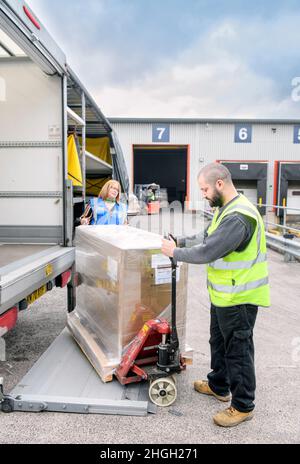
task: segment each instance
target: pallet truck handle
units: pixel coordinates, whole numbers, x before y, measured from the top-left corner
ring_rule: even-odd
[[[168,235],[168,238],[173,240],[177,246],[177,240],[170,232]]]
[[[176,298],[177,276],[177,264],[175,263],[173,258],[170,258],[171,264],[172,279],[171,298],[171,339],[174,344],[179,345],[177,330],[176,319]],[[177,246],[177,241],[175,237],[170,233],[168,233],[167,237],[169,238],[167,239],[172,239],[175,243]]]

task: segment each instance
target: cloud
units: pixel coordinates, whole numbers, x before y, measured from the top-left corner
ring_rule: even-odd
[[[190,9],[183,9],[180,0],[166,0],[162,3],[127,0],[89,0],[85,2],[74,0],[71,8],[64,8],[59,0],[52,0],[51,7],[48,0],[31,0],[43,12],[56,33],[55,37],[67,55],[69,63],[92,94],[107,116],[185,117],[296,117],[299,112],[299,104],[291,99],[293,77],[298,76],[298,34],[300,15],[297,11],[295,1],[275,3],[274,9],[270,9],[271,2],[266,1],[263,5],[253,2],[247,6],[237,0],[221,3],[214,0],[208,2],[190,0]]]
[[[162,117],[214,117],[253,116],[268,108],[268,112],[273,111],[276,106],[272,101],[273,90],[274,84],[270,80],[258,77],[243,67],[241,63],[236,62],[229,65],[221,61],[217,64],[212,63],[200,66],[198,65],[187,67],[177,64],[165,70],[150,76],[143,80],[125,88],[120,86],[105,86],[101,91],[96,93],[96,98],[106,114],[111,116]]]
[[[291,78],[297,74],[296,62],[287,62],[283,68],[286,47],[294,47],[292,39],[300,18],[295,18],[291,21],[285,17],[275,26],[273,22],[269,24],[258,21],[248,22],[247,26],[236,20],[225,19],[207,32],[206,36],[202,36],[173,60],[167,60],[160,70],[149,73],[142,78],[137,77],[128,85],[105,85],[100,89],[95,89],[98,101],[109,116],[176,117],[297,117],[300,109],[291,98]],[[275,48],[275,39],[281,31],[282,37],[277,56],[269,52]],[[292,29],[290,38],[282,36],[288,23]],[[263,66],[263,58],[266,54],[269,69]]]

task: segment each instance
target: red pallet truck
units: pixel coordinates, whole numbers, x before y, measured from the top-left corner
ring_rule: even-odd
[[[177,395],[176,381],[174,375],[179,373],[186,368],[186,364],[180,353],[176,322],[176,282],[177,266],[171,258],[172,272],[172,288],[171,311],[171,326],[166,319],[155,319],[147,321],[142,328],[127,348],[119,365],[114,374],[122,385],[144,381],[150,381],[149,392],[149,396],[152,402],[159,406],[166,407],[171,405],[175,402]],[[170,233],[168,236],[175,240]]]

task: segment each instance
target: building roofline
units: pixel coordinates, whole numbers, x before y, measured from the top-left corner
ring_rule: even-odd
[[[164,123],[177,124],[181,123],[192,124],[214,124],[218,123],[224,124],[241,123],[264,124],[300,124],[300,119],[265,119],[257,118],[259,119],[251,118],[156,118],[142,118],[120,117],[108,117],[109,123],[135,123],[139,124],[146,123]]]

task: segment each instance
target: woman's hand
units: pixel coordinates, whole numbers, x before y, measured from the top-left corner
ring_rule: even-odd
[[[88,218],[81,218],[80,222],[82,226],[83,225],[89,225],[90,221],[90,219]]]

